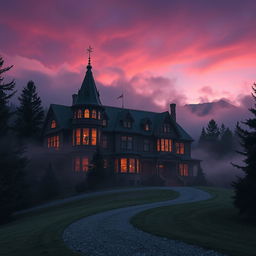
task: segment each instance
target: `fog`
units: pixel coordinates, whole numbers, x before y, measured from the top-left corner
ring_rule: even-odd
[[[238,176],[242,177],[244,175],[243,174],[242,170],[237,168],[232,165],[232,163],[240,165],[243,165],[243,156],[239,155],[238,153],[234,153],[226,156],[227,157],[221,158],[215,157],[214,154],[209,153],[209,152],[198,149],[194,149],[192,152],[192,155],[194,158],[202,160],[201,165],[205,174],[206,174],[206,178],[210,185],[222,187],[231,187],[232,182],[236,181]]]

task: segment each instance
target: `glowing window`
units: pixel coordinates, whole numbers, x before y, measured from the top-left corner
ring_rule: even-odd
[[[185,152],[185,150],[184,143],[176,143],[176,153],[179,154],[184,154]]]
[[[157,139],[157,151],[160,151],[160,139]]]
[[[59,149],[60,145],[59,136],[54,136],[47,138],[47,146],[48,148],[52,148]]]
[[[93,128],[91,130],[91,145],[96,145],[97,143],[97,129]]]
[[[93,109],[92,112],[92,117],[93,119],[97,119],[97,113],[95,109]]]
[[[87,172],[88,170],[88,164],[89,162],[87,157],[83,157],[82,160],[82,170],[83,172]]]
[[[129,172],[131,173],[135,173],[135,159],[131,159],[130,157],[129,162]]]
[[[149,123],[146,123],[144,126],[144,130],[147,131],[151,130],[150,129],[150,127]]]
[[[165,144],[164,146],[165,140],[163,139],[161,139],[161,151],[163,151],[164,153],[165,149]]]
[[[169,140],[169,152],[173,151],[172,150],[172,140]]]
[[[81,143],[81,133],[79,128],[77,129],[76,130],[75,135],[75,139],[76,145],[80,145]]]
[[[125,158],[121,158],[121,173],[127,173],[127,159]]]
[[[186,164],[179,164],[179,170],[180,176],[188,176],[189,175],[188,170],[188,165]]]
[[[166,139],[164,141],[164,151],[168,152],[169,150],[169,141],[170,140]]]
[[[90,118],[90,113],[89,109],[85,109],[84,114],[84,118]]]
[[[82,118],[82,110],[80,108],[77,112],[77,118]]]
[[[89,128],[83,128],[83,134],[82,141],[83,145],[89,145]]]
[[[137,173],[141,172],[140,171],[140,163],[138,159],[136,160],[137,166]]]
[[[51,123],[51,127],[52,129],[57,127],[57,124],[55,120],[52,120]]]
[[[158,139],[157,142],[157,151],[167,152],[171,152],[172,150],[172,140],[170,139]]]

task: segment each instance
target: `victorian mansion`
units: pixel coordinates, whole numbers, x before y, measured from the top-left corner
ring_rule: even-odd
[[[81,86],[77,94],[73,94],[73,99],[72,106],[68,106],[51,104],[47,116],[44,126],[43,134],[44,138],[44,145],[47,149],[48,155],[62,160],[58,161],[62,163],[60,172],[64,171],[79,177],[86,174],[91,168],[91,161],[96,151],[100,153],[104,160],[104,164],[103,168],[107,168],[115,173],[115,175],[130,184],[139,184],[144,178],[156,175],[162,178],[166,185],[179,185],[191,183],[197,173],[200,161],[191,158],[191,147],[192,139],[176,121],[176,113],[175,104],[170,104],[170,111],[161,112],[161,113],[122,108],[102,105],[98,91],[93,77],[92,68],[89,58],[86,74]]]

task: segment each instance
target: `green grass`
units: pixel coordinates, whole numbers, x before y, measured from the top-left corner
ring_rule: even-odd
[[[55,256],[59,255],[64,256],[77,255],[67,248],[62,240],[62,233],[67,226],[80,218],[111,209],[140,204],[173,199],[177,197],[178,193],[168,190],[148,190],[146,191],[139,191],[116,193],[103,196],[97,196],[50,208],[36,212],[18,216],[16,220],[8,224],[0,226],[0,255],[7,256],[38,256],[42,255],[46,256]]]
[[[203,247],[226,253],[230,255],[241,256],[256,256],[256,226],[248,223],[240,219],[238,215],[238,211],[232,206],[232,191],[223,189],[211,188],[203,188],[208,192],[214,195],[212,199],[205,201],[194,203],[163,207],[153,209],[142,212],[132,218],[131,223],[138,228],[156,235],[184,241],[191,244],[195,244]]]

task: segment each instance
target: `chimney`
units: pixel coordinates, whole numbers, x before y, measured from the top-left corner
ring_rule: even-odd
[[[176,104],[172,103],[171,105],[170,103],[170,114],[174,121],[176,121]]]
[[[77,94],[73,94],[72,97],[72,104],[73,106],[76,102],[78,94],[77,96]]]

